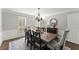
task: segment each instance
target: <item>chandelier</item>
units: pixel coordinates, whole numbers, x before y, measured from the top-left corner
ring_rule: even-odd
[[[38,13],[35,19],[35,20],[39,21],[38,22],[42,20],[42,17],[40,17],[40,8],[38,8]]]
[[[36,21],[37,26],[36,24],[37,30],[38,31],[40,31],[41,21],[42,21],[42,17],[40,17],[40,8],[38,8],[38,12],[37,15],[35,19],[37,22]]]

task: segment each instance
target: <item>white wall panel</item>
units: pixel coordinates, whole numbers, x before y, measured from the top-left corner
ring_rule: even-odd
[[[69,28],[68,41],[78,44],[79,44],[79,11],[78,13],[70,14],[67,16],[67,22],[68,26],[67,27]]]
[[[1,47],[2,39],[2,9],[0,7],[0,45]]]

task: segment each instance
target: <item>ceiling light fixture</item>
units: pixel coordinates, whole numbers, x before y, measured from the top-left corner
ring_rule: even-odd
[[[38,22],[42,20],[42,17],[40,17],[40,8],[38,8],[38,13],[35,19],[39,21]]]

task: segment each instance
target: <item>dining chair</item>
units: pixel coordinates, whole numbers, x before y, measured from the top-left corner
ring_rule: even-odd
[[[41,36],[39,32],[37,32],[33,31],[33,35],[34,45],[34,49],[37,48],[41,49],[40,50],[46,45],[44,41],[41,40]]]
[[[33,42],[31,41],[33,41],[32,38],[33,34],[32,36],[31,30],[27,30],[27,32],[25,32],[25,43],[27,39],[27,48],[29,44],[30,46],[31,51],[32,49]]]
[[[54,40],[50,42],[47,46],[48,48],[58,50],[63,50],[64,45],[66,40],[66,38],[68,31],[66,30],[62,30],[58,31],[58,39],[57,37],[58,41]]]
[[[27,47],[29,43],[29,42],[30,30],[27,30],[25,33],[25,43],[27,39]]]

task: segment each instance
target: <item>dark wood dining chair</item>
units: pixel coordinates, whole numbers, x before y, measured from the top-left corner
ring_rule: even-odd
[[[25,43],[27,39],[27,47],[29,43],[30,35],[31,31],[29,30],[28,29],[25,33]]]
[[[25,43],[27,39],[27,48],[28,46],[29,44],[30,46],[31,51],[32,50],[32,46],[34,41],[32,40],[33,34],[32,36],[31,30],[27,30],[29,31],[25,32]]]
[[[41,49],[40,50],[46,45],[44,41],[42,41],[41,37],[39,32],[37,32],[33,31],[33,35],[34,45],[34,49],[37,48]]]

